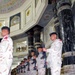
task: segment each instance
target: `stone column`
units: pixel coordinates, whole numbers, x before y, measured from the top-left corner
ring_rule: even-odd
[[[28,36],[28,50],[29,52],[34,49],[33,37],[33,31],[31,30],[27,32]]]
[[[37,46],[38,48],[41,44],[41,40],[40,39],[41,35],[40,37],[41,33],[41,27],[40,26],[36,26],[33,28],[34,34],[34,45],[37,50]]]
[[[3,38],[0,38],[0,43],[2,39]]]
[[[60,37],[62,38],[63,44],[63,68],[62,66],[64,74],[62,75],[75,75],[75,55],[74,44],[75,46],[74,41],[74,25],[72,13],[71,7],[71,3],[70,0],[60,0],[57,4],[57,11],[58,9],[57,13],[59,20],[60,25],[59,26],[61,35],[60,33]]]

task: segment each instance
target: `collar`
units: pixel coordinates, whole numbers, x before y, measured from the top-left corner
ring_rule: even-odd
[[[39,54],[42,54],[44,52],[39,52]]]
[[[7,35],[2,38],[5,39],[6,39],[10,36],[8,35]]]

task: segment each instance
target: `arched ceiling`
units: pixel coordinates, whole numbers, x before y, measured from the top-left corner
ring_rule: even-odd
[[[3,14],[8,13],[22,6],[23,4],[23,2],[24,4],[26,0],[0,0],[0,14]]]

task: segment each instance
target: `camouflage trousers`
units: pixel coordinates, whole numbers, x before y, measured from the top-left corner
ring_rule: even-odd
[[[38,70],[38,75],[45,75],[46,71],[46,69],[45,68],[41,68],[39,69]]]

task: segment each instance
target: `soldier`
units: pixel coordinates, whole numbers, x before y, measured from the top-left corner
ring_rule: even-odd
[[[19,72],[19,75],[21,75],[22,71],[22,60],[19,66],[19,70],[18,68]]]
[[[16,68],[16,74],[19,75],[19,64]]]
[[[47,60],[50,64],[51,71],[51,75],[60,75],[61,69],[61,62],[62,48],[62,41],[59,39],[57,39],[57,34],[58,33],[54,32],[50,34],[50,38],[53,42],[50,49],[47,49],[47,51],[49,54],[47,58]],[[44,51],[46,51],[45,48]]]
[[[27,64],[27,68],[28,66],[27,71],[27,75],[30,75],[31,74],[30,69],[30,62],[29,64],[31,57],[32,56],[28,55]]]
[[[24,75],[24,61],[25,60],[21,61],[21,67],[20,65],[21,69],[20,67],[21,71],[20,75]]]
[[[16,69],[17,75],[19,75],[21,74],[21,62],[17,67],[17,71]]]
[[[6,26],[4,26],[3,28],[2,26],[1,32],[2,30],[1,34],[3,38],[1,41],[0,46],[0,75],[9,75],[10,73],[10,71],[13,59],[13,54],[12,56],[13,50],[13,42],[9,35],[10,33],[10,28]]]
[[[24,58],[24,75],[27,75],[28,66],[27,63],[27,58]]]
[[[43,48],[41,47],[39,47],[37,48],[38,52],[38,57],[36,58],[37,62],[38,75],[45,75],[46,71],[46,54],[47,53],[43,52]]]
[[[37,74],[36,65],[36,61],[35,56],[36,58],[35,51],[33,50],[31,50],[31,54],[30,52],[31,58],[29,63],[30,65],[30,71],[31,75],[36,75]]]

